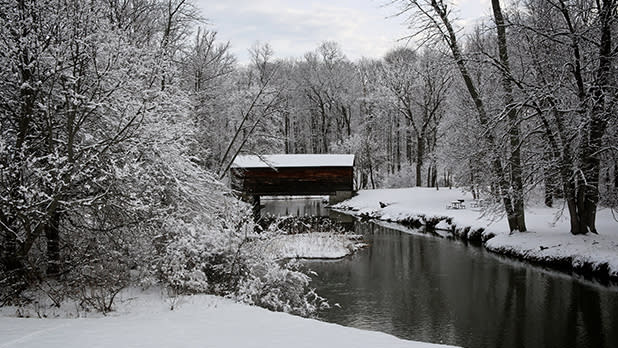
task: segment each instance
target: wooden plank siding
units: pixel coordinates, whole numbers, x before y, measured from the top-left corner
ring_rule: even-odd
[[[345,167],[284,167],[275,169],[273,168],[231,168],[232,178],[232,188],[245,194],[252,195],[333,195],[338,191],[353,191],[353,167],[347,166]]]

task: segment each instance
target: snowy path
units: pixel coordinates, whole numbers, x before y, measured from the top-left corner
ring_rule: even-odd
[[[153,297],[141,297],[131,306],[129,313],[116,313],[112,316],[99,318],[63,319],[27,319],[0,317],[0,348],[25,347],[67,348],[78,347],[229,347],[233,348],[270,347],[274,348],[283,347],[313,348],[318,347],[356,348],[369,347],[417,347],[447,347],[438,345],[403,340],[384,333],[365,331],[298,317],[282,313],[271,312],[260,308],[243,305],[212,296],[201,295],[188,298],[174,311],[170,311],[164,302]]]
[[[359,191],[358,195],[334,207],[351,209],[355,215],[365,214],[383,220],[400,221],[408,217],[415,217],[421,215],[451,217],[453,221],[445,226],[442,222],[439,226],[448,228],[454,226],[461,228],[483,229],[486,237],[496,235],[484,244],[489,250],[538,262],[563,266],[597,272],[618,279],[618,223],[610,209],[600,209],[597,214],[597,227],[599,235],[572,236],[569,232],[568,213],[560,214],[560,207],[552,208],[531,204],[526,207],[526,222],[529,232],[509,234],[506,218],[502,216],[483,215],[480,209],[446,209],[447,205],[452,201],[460,199],[470,202],[472,198],[470,194],[457,189],[442,188],[438,191],[434,188],[408,188],[404,189],[384,189]],[[385,203],[385,207],[380,207],[380,202]]]

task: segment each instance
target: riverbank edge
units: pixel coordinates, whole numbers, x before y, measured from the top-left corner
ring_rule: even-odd
[[[411,213],[404,217],[398,219],[384,218],[379,210],[368,212],[360,212],[353,207],[340,204],[338,207],[330,207],[335,211],[357,217],[362,221],[376,220],[399,224],[408,228],[417,228],[424,227],[429,231],[440,230],[448,232],[450,238],[480,245],[490,252],[530,263],[537,266],[545,267],[567,273],[572,273],[599,281],[603,284],[618,284],[618,273],[612,273],[607,262],[598,262],[580,259],[575,255],[553,256],[539,256],[525,249],[517,249],[512,246],[501,245],[493,246],[487,242],[498,235],[484,228],[458,225],[453,222],[455,218],[448,216]]]
[[[101,346],[118,347],[203,347],[205,343],[209,347],[270,347],[274,348],[293,347],[326,347],[353,348],[376,347],[441,348],[457,348],[452,346],[403,339],[387,333],[360,329],[280,312],[276,312],[256,306],[237,302],[233,299],[204,294],[180,295],[172,302],[163,290],[155,287],[147,289],[132,286],[120,292],[115,311],[106,316],[96,312],[77,311],[79,304],[66,303],[59,307],[40,303],[36,307],[33,303],[26,308],[10,306],[0,307],[0,347],[61,347],[65,348],[84,347],[84,342],[95,341]],[[20,310],[29,317],[17,317],[16,310]]]

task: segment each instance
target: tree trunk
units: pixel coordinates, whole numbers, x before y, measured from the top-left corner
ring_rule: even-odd
[[[470,164],[470,174],[471,190],[473,197],[474,200],[479,199],[479,195],[478,195],[475,183],[475,179],[474,172],[471,162]],[[492,186],[493,188],[493,185]]]
[[[7,218],[0,209],[0,220],[2,223],[5,236],[2,243],[0,243],[0,262],[3,267],[8,273],[12,273],[22,268],[23,266],[18,257],[17,257],[18,245],[17,237],[12,231],[8,230],[7,226],[13,226],[13,222],[11,221],[15,218]]]
[[[372,162],[370,156],[369,159],[369,175],[372,189],[375,189],[376,187],[374,179],[373,167]]]
[[[618,160],[614,159],[614,188],[618,189]]]
[[[431,187],[437,187],[437,180],[438,174],[437,167],[434,162],[432,171],[431,182]]]
[[[504,100],[507,111],[508,128],[510,147],[510,155],[509,164],[511,175],[512,200],[514,219],[516,222],[516,230],[523,232],[527,230],[525,222],[524,205],[523,183],[521,163],[520,142],[519,117],[514,105],[513,93],[510,72],[510,66],[509,62],[504,19],[501,10],[499,0],[492,0],[492,6],[497,29],[498,44],[500,61],[502,66],[502,83],[505,95]]]
[[[551,169],[553,166],[553,157],[551,151],[551,149],[546,146],[544,152],[544,157],[543,161],[544,165],[543,171],[544,193],[544,202],[547,207],[552,207],[553,203],[554,193],[556,189],[556,186],[552,180]]]
[[[551,180],[551,179],[545,169],[544,172],[544,202],[547,207],[552,207],[553,205],[553,197],[554,185]]]
[[[360,174],[360,178],[359,189],[366,189],[368,184],[368,173],[363,170],[362,170]]]
[[[399,119],[397,116],[396,121],[395,128],[395,155],[396,171],[399,172],[401,171],[401,155],[400,128]]]
[[[320,137],[322,141],[321,153],[328,153],[328,132],[327,117],[324,105],[322,105],[321,108],[321,137]]]
[[[591,103],[590,117],[584,125],[584,138],[580,144],[579,158],[581,165],[581,172],[582,178],[578,180],[576,196],[577,200],[578,226],[571,226],[571,234],[584,234],[588,232],[597,233],[596,226],[596,212],[599,199],[599,186],[600,164],[599,153],[602,147],[602,138],[606,130],[609,119],[614,117],[608,109],[607,105],[613,102],[611,74],[612,64],[611,58],[612,54],[612,25],[614,20],[615,0],[603,0],[600,11],[601,39],[599,47],[599,65],[596,78],[591,93]]]
[[[485,135],[488,144],[495,148],[496,140],[490,128],[491,124],[490,120],[485,109],[483,101],[469,72],[466,65],[466,61],[457,42],[457,37],[448,17],[449,12],[446,7],[438,4],[436,0],[431,0],[431,5],[440,18],[446,29],[445,36],[445,40],[451,50],[454,59],[463,80],[466,88],[475,106],[480,123],[485,129]],[[518,224],[519,218],[515,213],[509,191],[511,188],[505,178],[504,170],[500,159],[497,154],[490,154],[494,158],[490,161],[492,173],[498,185],[499,193],[502,199],[509,224],[510,231],[512,232],[521,228]]]
[[[351,135],[351,112],[350,108],[346,108],[346,107],[342,105],[341,108],[343,115],[346,128],[347,137],[349,138]]]
[[[48,276],[57,276],[60,272],[60,239],[59,226],[60,218],[59,213],[55,212],[51,216],[45,227],[45,234],[47,241],[47,272],[46,272]]]
[[[412,121],[410,119],[406,118],[407,122],[406,132],[406,158],[409,165],[413,164],[413,145],[412,136],[411,123]]]
[[[424,143],[422,138],[421,137],[417,137],[417,141],[416,162],[416,186],[418,187],[422,186],[422,167],[423,163],[424,147]]]
[[[289,133],[290,125],[289,112],[285,112],[284,115],[284,134],[285,150],[284,148],[285,154],[289,154],[290,152],[290,138]]]

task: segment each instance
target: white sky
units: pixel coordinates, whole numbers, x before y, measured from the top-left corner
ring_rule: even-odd
[[[410,34],[403,22],[403,17],[391,17],[396,11],[396,7],[383,5],[389,0],[225,0],[195,0],[198,6],[210,24],[208,29],[217,30],[219,40],[231,42],[233,52],[242,64],[248,60],[247,50],[256,42],[269,43],[274,50],[276,58],[298,57],[318,47],[321,42],[328,40],[338,42],[346,56],[352,60],[364,57],[380,58],[390,49],[405,43],[396,41]],[[463,25],[473,22],[480,17],[489,14],[490,7],[489,0],[454,0]]]

